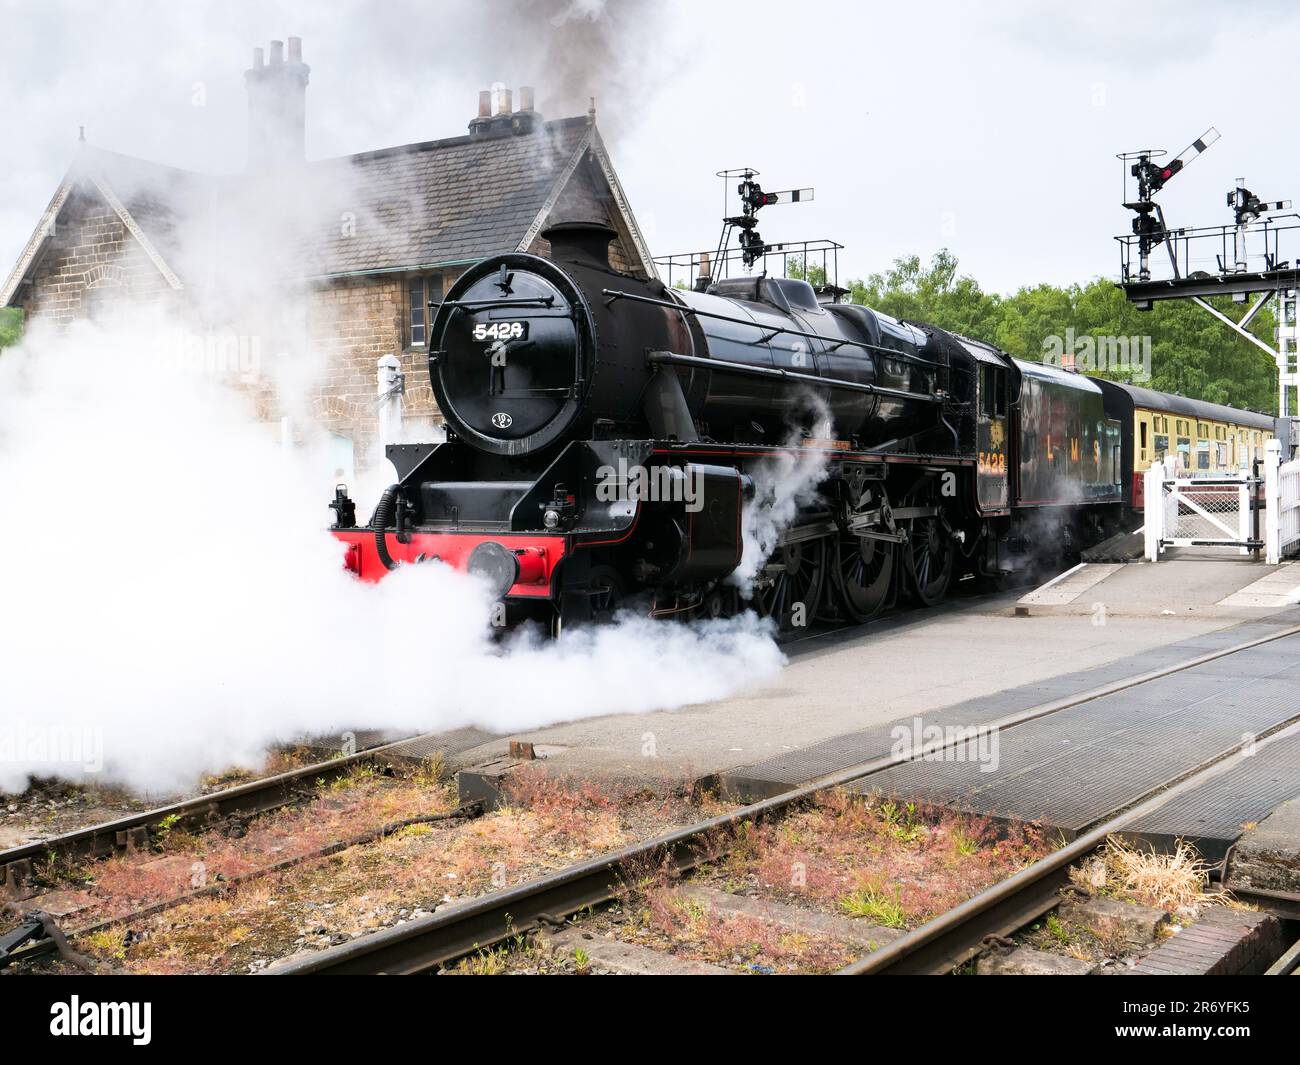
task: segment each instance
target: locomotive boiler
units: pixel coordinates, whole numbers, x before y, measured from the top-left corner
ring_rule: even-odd
[[[1116,424],[1106,417],[1099,389],[1082,377],[1018,363],[988,345],[851,304],[821,303],[806,280],[760,276],[718,280],[688,291],[616,270],[607,251],[615,232],[602,223],[568,223],[545,231],[552,255],[501,254],[470,267],[439,305],[430,330],[428,373],[446,427],[446,441],[387,448],[399,478],[383,495],[368,526],[358,527],[345,493],[334,502],[350,569],[376,580],[395,566],[436,559],[480,576],[512,621],[533,619],[556,631],[570,622],[601,621],[622,605],[656,617],[714,617],[750,607],[788,629],[816,619],[865,620],[900,595],[937,603],[957,576],[1003,574],[1038,540],[1069,543],[1083,524],[1100,534],[1124,495],[1118,477]],[[805,471],[797,508],[757,547],[764,556],[739,570],[749,540],[792,468]],[[1030,427],[1040,453],[1025,451],[1021,425]],[[1018,495],[1022,477],[1035,488],[1022,509]]]

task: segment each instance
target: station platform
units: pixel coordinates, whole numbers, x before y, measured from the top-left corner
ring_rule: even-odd
[[[1235,842],[1287,802],[1300,796],[1300,729],[1295,729],[1252,751],[1247,744],[1243,749],[1244,756],[1225,767],[1223,772],[1131,824],[1124,835],[1141,838],[1164,849],[1180,838],[1192,843],[1208,861],[1220,862]],[[1295,823],[1292,848],[1300,848],[1300,820]],[[1293,872],[1300,884],[1300,862]]]
[[[1146,772],[1159,770],[1162,744],[1189,749],[1203,732],[1211,743],[1226,736],[1225,749],[1241,742],[1242,733],[1282,719],[1288,711],[1300,713],[1300,635],[1267,644],[1003,731],[1000,735],[997,768],[987,772],[979,764],[927,762],[905,765],[871,777],[876,790],[999,816],[1036,821],[1052,815],[1051,825],[1071,831],[1088,822],[1079,819],[1111,798],[1106,774],[1125,773],[1135,760],[1155,762]],[[1265,637],[1300,623],[1300,611],[1287,611],[1285,617],[1242,623],[1156,647],[1100,665],[965,700],[918,716],[922,728],[976,729],[1021,711],[1071,697]],[[907,719],[900,718],[834,737],[816,745],[719,774],[718,780],[726,792],[747,801],[778,794],[798,785],[890,754]],[[1049,804],[1033,780],[1052,782],[1066,767],[1060,756],[1083,760],[1069,765],[1080,772],[1070,787],[1083,794]],[[1215,699],[1248,705],[1267,696],[1267,705],[1214,717]],[[1275,669],[1294,671],[1265,686],[1253,685]],[[995,792],[994,785],[1014,777],[1015,783]],[[1082,804],[1076,813],[1066,803]]]
[[[1300,719],[1300,634],[1224,657],[999,732],[994,769],[972,761],[911,762],[870,777],[860,790],[934,804],[1000,820],[1033,821],[1070,838],[1155,790],[1169,786],[1217,756],[1238,752],[1271,730]],[[1250,822],[1268,813],[1279,801],[1300,794],[1300,762],[1289,743],[1278,743],[1252,757],[1240,757],[1219,785],[1174,800],[1152,816],[1167,837],[1196,836],[1222,854]],[[1272,799],[1259,788],[1267,781]]]
[[[1253,618],[1300,603],[1300,565],[1292,561],[1270,566],[1224,551],[1184,552],[1159,562],[1083,563],[1017,599],[1021,615],[1070,614],[1092,614],[1102,609],[1108,615],[1147,616],[1189,616]]]
[[[494,737],[447,759],[454,766],[482,764],[507,756],[510,739],[528,742],[547,752],[548,770],[562,774],[682,784],[724,778],[737,794],[770,794],[889,751],[892,726],[921,716],[928,723],[977,723],[1175,663],[1300,622],[1300,609],[1290,608],[1267,617],[1110,615],[1101,626],[1094,617],[1071,615],[1015,617],[1017,592],[959,601],[933,611],[916,611],[855,629],[811,638],[786,649],[790,660],[780,676],[727,699],[640,714],[600,716]],[[627,662],[626,683],[635,683],[636,662]]]

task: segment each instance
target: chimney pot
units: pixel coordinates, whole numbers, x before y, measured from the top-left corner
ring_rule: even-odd
[[[508,88],[501,89],[498,101],[498,115],[510,115],[512,112],[512,90]]]
[[[519,110],[526,112],[530,112],[534,110],[534,89],[530,86],[521,86],[519,92]]]
[[[478,117],[486,119],[491,117],[492,109],[491,91],[488,90],[479,92]]]
[[[301,38],[290,38],[291,63],[285,62],[283,41],[271,41],[270,63],[266,64],[263,48],[254,48],[254,66],[245,73],[248,101],[249,169],[255,171],[303,161],[305,154],[305,96],[311,69],[301,61]]]

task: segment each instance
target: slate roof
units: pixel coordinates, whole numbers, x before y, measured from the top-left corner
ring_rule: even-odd
[[[518,247],[550,207],[585,146],[602,149],[595,128],[586,116],[541,123],[530,133],[448,138],[308,163],[269,174],[205,175],[85,146],[64,183],[97,179],[113,192],[150,243],[184,284],[217,282],[256,255],[261,275],[316,278],[457,264]],[[11,301],[23,276],[33,268],[62,201],[58,193],[1,294],[0,306]]]
[[[468,136],[405,146],[310,165],[313,197],[323,214],[320,238],[303,247],[303,264],[310,275],[380,270],[474,260],[488,254],[515,249],[545,204],[563,168],[586,137],[589,127],[585,117],[548,123],[535,133],[479,139]],[[348,237],[336,220],[349,210],[355,214],[356,233]]]

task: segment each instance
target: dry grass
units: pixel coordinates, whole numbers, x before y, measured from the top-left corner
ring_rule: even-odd
[[[474,820],[419,824],[380,839],[253,880],[210,897],[193,900],[149,918],[131,920],[78,944],[92,954],[130,972],[246,972],[297,950],[323,947],[463,899],[491,892],[647,836],[669,824],[693,820],[700,812],[668,796],[601,791],[593,786],[530,776],[510,805]],[[233,840],[215,835],[169,839],[164,863],[152,855],[96,863],[92,891],[105,897],[104,908],[123,913],[188,886],[193,860],[202,860],[206,875],[231,877],[247,867],[261,867],[329,841],[419,813],[444,811],[455,805],[454,793],[443,783],[430,787],[428,775],[417,770],[403,779],[354,772],[345,788],[324,783],[309,806],[268,815],[251,823],[246,836]],[[494,971],[500,959],[484,956],[469,971]],[[536,801],[536,806],[523,806],[520,795]]]
[[[835,790],[777,823],[740,826],[730,852],[716,863],[715,876],[725,889],[754,889],[788,902],[802,903],[829,912],[848,913],[895,927],[911,926],[941,913],[1041,856],[1048,849],[1034,826],[1001,826],[989,820]]]
[[[716,912],[694,900],[678,895],[670,885],[653,887],[633,915],[634,920],[621,930],[625,939],[697,961],[704,961],[759,974],[786,973],[819,973],[837,970],[852,961],[858,951],[829,937],[790,930],[774,922],[747,915]]]
[[[946,910],[1039,857],[1049,849],[1031,826],[1005,828],[983,819],[955,815],[898,802],[834,790],[777,821],[743,823],[703,841],[696,878],[727,891],[754,895],[891,928],[908,928]],[[669,870],[651,863],[634,878],[622,902],[634,919],[619,928],[621,938],[693,959],[759,973],[834,971],[861,954],[861,949],[824,936],[793,932],[773,921],[735,914],[714,912],[676,893]]]
[[[1190,843],[1179,839],[1173,853],[1163,853],[1138,845],[1130,845],[1112,837],[1098,857],[1087,864],[1070,869],[1071,881],[1087,893],[1111,895],[1168,911],[1194,915],[1205,905],[1225,904],[1231,899],[1227,892],[1209,889],[1211,867]]]

